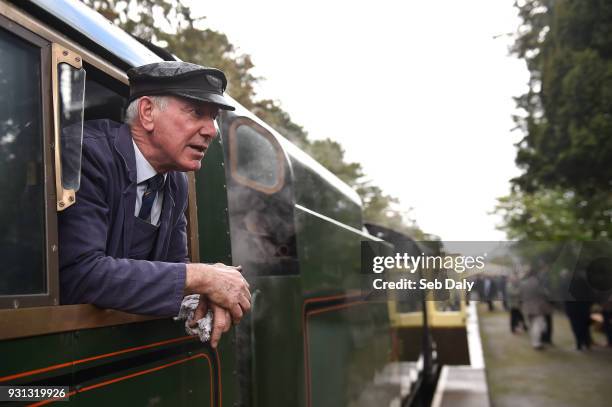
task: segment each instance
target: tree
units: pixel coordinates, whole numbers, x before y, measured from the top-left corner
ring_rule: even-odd
[[[310,143],[307,132],[303,128],[303,127],[293,122],[289,114],[283,110],[279,102],[267,99],[266,99],[255,102],[251,111],[265,122],[271,126],[288,139],[302,149],[306,149]]]
[[[365,178],[361,164],[346,162],[344,157],[345,151],[339,143],[328,138],[321,140],[316,140],[308,144],[305,150],[324,166],[345,182],[356,190],[363,202],[363,214],[364,222],[378,224],[408,235],[423,241],[426,235],[418,228],[415,221],[409,218],[408,213],[404,213],[398,209],[399,200],[383,192],[381,188]]]
[[[612,3],[595,0],[562,0],[554,1],[528,0],[519,9],[523,19],[522,34],[517,38],[514,49],[517,55],[525,59],[531,75],[529,92],[518,99],[518,106],[526,111],[527,115],[517,119],[526,136],[518,145],[517,163],[525,172],[513,182],[525,191],[536,191],[540,186],[569,188],[587,197],[612,185],[612,127],[612,23]]]
[[[516,98],[517,105],[525,114],[514,118],[525,135],[518,144],[516,163],[524,172],[512,181],[513,189],[510,195],[501,199],[496,211],[503,214],[505,222],[501,227],[509,232],[509,236],[533,238],[539,236],[580,239],[604,237],[612,233],[610,218],[612,211],[612,202],[609,191],[612,184],[612,56],[612,3],[598,0],[524,0],[516,3],[523,21],[513,49],[515,54],[526,61],[530,76],[528,93]],[[570,221],[559,222],[562,218]]]
[[[608,197],[602,202],[587,202],[571,190],[563,190],[558,189],[543,189],[533,193],[515,191],[508,196],[500,199],[495,211],[503,215],[504,228],[508,234],[508,238],[514,240],[544,240],[551,241],[574,240],[592,240],[609,237],[609,224],[612,211],[608,209],[612,203],[612,198]],[[593,207],[598,209],[593,211]]]
[[[252,74],[253,63],[249,54],[238,54],[233,44],[230,43],[226,35],[206,28],[200,28],[204,23],[205,18],[192,18],[190,8],[176,0],[151,0],[142,2],[131,0],[81,0],[127,32],[138,38],[149,41],[166,49],[183,60],[203,65],[216,67],[223,70],[228,79],[228,93],[247,109],[253,108],[254,87],[259,79]]]
[[[344,158],[345,151],[340,144],[328,138],[323,140],[316,140],[309,143],[305,150],[314,157],[320,163],[345,182],[353,187],[357,187],[360,179],[364,176],[360,163],[347,163]]]

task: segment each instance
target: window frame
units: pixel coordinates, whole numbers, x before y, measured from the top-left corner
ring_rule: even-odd
[[[52,155],[54,146],[53,139],[53,116],[51,106],[51,73],[50,69],[52,57],[51,42],[0,15],[0,28],[34,46],[39,48],[40,52],[41,85],[40,92],[41,114],[42,146],[44,194],[44,207],[43,212],[44,216],[43,233],[44,250],[43,257],[44,262],[43,267],[46,279],[46,292],[39,294],[29,294],[7,295],[0,296],[0,308],[20,308],[59,304],[58,256],[57,231],[57,216],[55,212],[55,180]]]
[[[79,70],[83,69],[83,65],[81,57],[77,54],[72,52],[54,41],[51,46],[52,57],[51,68],[52,97],[53,109],[53,121],[55,124],[53,127],[54,147],[55,179],[55,184],[57,211],[62,211],[73,205],[76,201],[76,190],[72,189],[65,189],[63,186],[63,172],[61,155],[62,153],[60,135],[61,131],[60,126],[61,122],[60,113],[60,80],[58,76],[58,69],[60,64],[65,64],[75,69]]]
[[[282,190],[285,184],[285,158],[283,150],[272,133],[256,122],[246,117],[239,117],[233,120],[229,128],[229,157],[230,171],[232,176],[238,183],[266,194],[271,195]],[[243,176],[238,173],[237,130],[242,125],[250,127],[267,140],[274,147],[276,158],[276,167],[278,175],[278,180],[275,185],[269,187],[259,183],[249,178]]]

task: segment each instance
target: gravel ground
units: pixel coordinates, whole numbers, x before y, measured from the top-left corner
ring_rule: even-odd
[[[489,312],[481,303],[479,307],[479,321],[490,396],[493,407],[517,406],[554,407],[592,407],[612,406],[612,348],[594,346],[591,351],[579,352],[574,350],[574,342],[568,320],[560,311],[554,317],[553,341],[556,345],[541,351],[532,350],[526,333],[512,335],[509,330],[509,314],[502,311]],[[594,342],[604,345],[605,341],[603,335],[594,332]]]

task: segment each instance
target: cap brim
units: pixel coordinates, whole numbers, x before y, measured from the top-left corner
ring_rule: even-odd
[[[212,103],[218,106],[220,109],[234,111],[235,107],[231,104],[229,100],[220,95],[215,94],[206,92],[192,92],[173,92],[169,93],[172,94],[190,99]]]

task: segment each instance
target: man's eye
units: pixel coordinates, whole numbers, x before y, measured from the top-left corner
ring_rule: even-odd
[[[204,109],[196,109],[195,111],[195,115],[199,118],[209,117],[213,119],[214,120],[216,120],[218,113],[219,112],[214,112]]]

